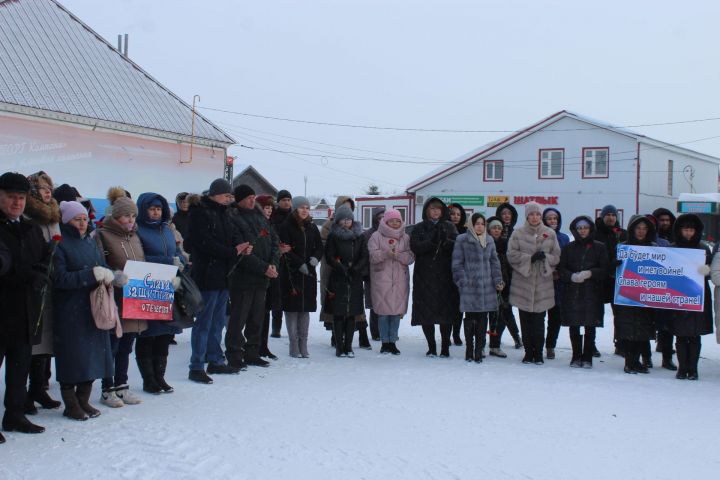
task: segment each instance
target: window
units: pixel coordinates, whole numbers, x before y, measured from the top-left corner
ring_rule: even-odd
[[[564,178],[564,149],[539,149],[539,179],[550,179],[555,178],[560,179]]]
[[[673,177],[674,161],[672,160],[668,160],[667,173],[667,195],[669,196],[673,196]]]
[[[503,160],[484,160],[484,176],[483,180],[487,182],[499,182],[503,180]]]
[[[400,213],[402,221],[405,222],[407,221],[407,207],[406,207],[394,206],[396,207],[392,207]]]
[[[609,174],[609,148],[605,147],[593,147],[591,148],[583,148],[583,178],[608,178]]]
[[[364,229],[372,228],[372,222],[373,218],[372,213],[374,208],[385,208],[381,205],[374,205],[370,206],[362,206],[362,225]]]

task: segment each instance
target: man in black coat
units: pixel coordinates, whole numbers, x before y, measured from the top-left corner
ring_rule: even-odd
[[[265,299],[270,280],[278,277],[279,258],[278,239],[266,218],[256,206],[256,194],[250,186],[243,184],[234,189],[235,204],[230,208],[229,217],[236,233],[242,241],[250,243],[250,253],[239,260],[233,268],[230,287],[231,305],[230,318],[225,339],[227,362],[232,366],[250,365],[266,367],[270,364],[261,358],[259,350],[262,326],[265,310]]]
[[[221,345],[222,341],[222,331],[226,324],[226,316],[229,297],[227,276],[238,256],[247,252],[249,244],[239,243],[227,216],[227,208],[233,199],[231,186],[225,179],[216,179],[211,185],[207,195],[194,202],[190,207],[188,231],[192,241],[191,253],[193,260],[192,277],[201,291],[205,307],[197,316],[192,330],[191,339],[192,353],[190,363],[189,379],[195,382],[209,384],[213,381],[205,372],[205,363],[208,363],[207,373],[225,374],[238,373],[240,369],[225,364]]]
[[[32,345],[40,343],[42,330],[40,306],[43,301],[41,293],[48,283],[48,248],[40,227],[22,217],[30,187],[28,180],[21,174],[8,172],[0,176],[0,239],[9,252],[12,264],[5,275],[0,277],[0,366],[6,358],[6,385],[4,402],[5,412],[2,421],[2,430],[26,433],[42,433],[44,428],[32,423],[25,417],[24,406],[27,394],[26,386],[31,361]],[[0,434],[0,443],[6,441]],[[2,262],[6,269],[7,258]]]
[[[292,212],[292,194],[287,190],[280,190],[277,195],[276,201],[277,207],[273,212],[270,219],[270,222],[276,233],[279,232],[280,225],[283,224]],[[272,310],[272,324],[270,336],[274,338],[281,338],[282,319],[283,313],[282,309]],[[283,247],[281,245],[281,254],[286,252],[289,250],[282,251]]]

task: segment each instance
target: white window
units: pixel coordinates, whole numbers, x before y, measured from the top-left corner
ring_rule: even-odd
[[[540,149],[539,172],[539,178],[543,179],[550,178],[557,178],[562,179],[564,176],[564,149]]]
[[[372,211],[374,207],[363,206],[362,213],[363,211],[363,216],[362,225],[364,229],[367,229],[372,227]]]
[[[392,207],[400,213],[402,221],[405,222],[407,221],[407,209],[408,208],[404,207],[394,206],[396,207]]]
[[[583,178],[608,178],[609,166],[609,148],[605,147],[601,148],[583,148]]]
[[[489,182],[498,182],[503,180],[503,160],[485,160],[484,165],[484,181]]]

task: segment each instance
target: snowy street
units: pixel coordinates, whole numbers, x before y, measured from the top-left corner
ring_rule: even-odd
[[[555,360],[546,360],[545,366],[521,365],[522,352],[503,342],[508,359],[489,357],[480,365],[464,362],[464,347],[451,347],[451,359],[425,358],[426,345],[420,329],[409,327],[409,316],[401,321],[400,357],[379,354],[379,343],[373,342],[373,352],[355,348],[356,359],[335,358],[327,333],[313,315],[310,332],[310,360],[288,358],[286,337],[270,340],[270,349],[280,357],[269,369],[254,367],[235,376],[214,375],[215,384],[208,386],[188,382],[189,331],[178,337],[178,346],[171,347],[168,379],[176,393],[158,396],[143,393],[135,362],[131,360],[130,383],[145,403],[113,410],[99,404],[99,382],[95,382],[92,399],[103,415],[83,423],[68,420],[58,411],[41,410],[33,419],[48,429],[41,435],[6,434],[8,442],[0,448],[0,479],[126,478],[131,479],[259,478],[276,479],[366,478],[449,479],[493,478],[534,479],[681,478],[692,472],[696,478],[710,478],[720,463],[715,447],[718,429],[717,400],[720,396],[720,351],[713,335],[704,337],[699,382],[675,380],[673,373],[659,368],[660,354],[654,353],[655,367],[648,376],[623,374],[621,357],[612,355],[612,328],[599,329],[598,346],[603,355],[591,370],[571,369],[567,328],[562,329]],[[53,382],[50,394],[59,399],[59,386]]]

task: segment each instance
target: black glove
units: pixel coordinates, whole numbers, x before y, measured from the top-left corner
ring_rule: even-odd
[[[535,262],[544,260],[546,257],[545,252],[543,251],[538,251],[531,256],[531,262]]]

